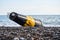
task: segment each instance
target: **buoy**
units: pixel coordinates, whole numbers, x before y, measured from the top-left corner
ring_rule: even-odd
[[[31,26],[29,27],[41,26],[42,26],[42,22],[33,18],[34,17],[22,15],[15,12],[11,12],[9,16],[10,19],[22,26],[26,27]]]

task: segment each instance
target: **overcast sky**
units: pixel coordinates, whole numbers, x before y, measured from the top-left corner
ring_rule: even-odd
[[[9,12],[13,12],[13,11],[21,14],[28,15],[60,15],[60,0],[0,0],[0,15],[5,15],[9,13]]]

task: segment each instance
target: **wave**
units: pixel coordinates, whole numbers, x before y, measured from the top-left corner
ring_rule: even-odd
[[[41,20],[44,26],[60,26],[60,16],[57,15],[53,16],[55,15],[30,15],[33,17],[36,19],[37,19]],[[20,26],[18,24],[10,20],[7,16],[8,15],[0,15],[0,26]]]

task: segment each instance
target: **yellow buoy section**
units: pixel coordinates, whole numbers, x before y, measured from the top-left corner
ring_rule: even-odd
[[[23,25],[25,26],[29,26],[34,27],[35,26],[35,22],[34,18],[33,18],[30,16],[26,16],[27,19],[25,24]]]

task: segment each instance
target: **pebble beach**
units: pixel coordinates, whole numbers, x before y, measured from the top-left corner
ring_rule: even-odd
[[[60,40],[60,27],[33,27],[35,28],[27,27],[0,27],[0,40]]]

